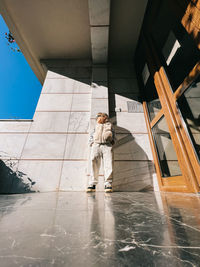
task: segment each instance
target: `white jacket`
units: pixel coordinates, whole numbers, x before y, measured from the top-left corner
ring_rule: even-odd
[[[90,146],[92,143],[103,144],[110,144],[114,142],[115,140],[115,135],[113,127],[111,122],[105,122],[104,124],[96,123],[96,126],[94,130],[91,134],[90,137],[89,142]]]

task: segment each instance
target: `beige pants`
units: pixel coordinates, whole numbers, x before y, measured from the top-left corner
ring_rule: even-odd
[[[91,174],[90,178],[89,185],[96,185],[98,182],[99,171],[101,164],[101,158],[103,162],[104,171],[105,183],[105,185],[108,185],[112,183],[113,162],[112,161],[112,145],[104,144],[98,144],[94,143],[92,146],[91,153],[91,165],[92,163],[91,170]]]

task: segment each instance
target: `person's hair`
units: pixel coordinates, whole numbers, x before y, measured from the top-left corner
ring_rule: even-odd
[[[109,117],[107,113],[98,112],[96,116],[96,120],[98,117],[106,117],[107,118],[106,121],[108,121]]]

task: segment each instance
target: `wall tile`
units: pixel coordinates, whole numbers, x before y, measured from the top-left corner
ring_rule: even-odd
[[[91,93],[91,79],[75,79],[74,82],[74,93]]]
[[[63,157],[65,143],[66,139],[66,135],[64,134],[29,134],[22,156],[23,159],[62,159]]]
[[[68,127],[70,112],[36,112],[34,116],[34,120],[31,126],[30,132],[66,132]]]
[[[138,100],[138,96],[134,94],[125,94],[124,96],[117,94],[111,94],[109,97],[111,101],[110,100],[111,104],[113,101],[115,104],[115,106],[110,106],[110,110],[113,111],[115,111],[115,108],[120,109],[122,110],[120,111],[124,111],[128,112],[128,106],[127,102],[129,102],[133,103],[133,105],[137,106],[139,113],[143,112],[142,102],[141,104]],[[113,99],[114,101],[111,100]]]
[[[70,94],[41,94],[36,110],[37,111],[68,111],[71,109],[72,97],[74,95]]]
[[[92,99],[91,112],[91,118],[96,118],[97,113],[99,112],[103,112],[108,113],[108,100],[106,99]]]
[[[109,82],[109,92],[112,93],[121,94],[123,95],[128,93],[137,94],[139,93],[139,89],[137,81],[134,77],[133,79],[110,79]]]
[[[133,64],[132,66],[130,65],[131,66],[123,65],[116,65],[114,66],[110,66],[109,69],[109,77],[112,78],[134,78],[136,77],[135,70]]]
[[[133,133],[147,133],[146,123],[145,121],[144,114],[142,113],[133,113],[121,112],[117,112],[116,131],[118,133],[130,132]]]
[[[17,160],[8,159],[6,160],[0,160],[0,193],[3,194],[7,194],[11,193],[12,189],[12,186],[15,181],[16,180],[17,180],[19,184],[21,181],[20,174],[19,176],[17,172],[19,161]]]
[[[73,93],[73,91],[75,80],[73,79],[68,78],[64,79],[46,79],[43,86],[42,93]]]
[[[28,132],[31,124],[31,121],[25,121],[27,122],[19,121],[0,121],[0,132]]]
[[[146,160],[153,160],[153,158],[151,150],[149,141],[148,134],[117,134],[116,136],[117,138],[116,143],[113,150],[114,150],[114,159],[117,160]]]
[[[68,132],[83,132],[87,133],[89,129],[90,112],[71,112],[70,116],[70,120],[68,130]]]
[[[31,187],[33,191],[45,192],[50,191],[56,191],[58,188],[61,171],[62,161],[32,161],[28,160],[28,161],[21,160],[19,164],[19,168],[18,168],[20,172],[24,173],[24,180],[28,179],[27,178],[31,179],[32,182],[35,184]]]
[[[88,146],[89,135],[87,134],[71,134],[67,135],[67,143],[65,153],[65,159],[86,159],[88,158],[88,154],[89,144]]]
[[[78,95],[80,94],[74,94],[73,97],[71,110],[74,111],[90,111],[91,103],[91,95],[89,94],[84,94]]]
[[[103,98],[108,99],[108,88],[104,86],[101,86],[96,85],[92,86],[92,98]]]
[[[67,191],[85,191],[87,186],[87,178],[86,174],[87,162],[81,161],[65,161],[63,167],[61,179],[60,190]]]
[[[22,151],[26,138],[27,134],[1,134],[0,137],[0,158],[16,158],[16,159],[20,158]]]
[[[153,188],[153,176],[154,172],[155,172],[153,163],[148,161],[115,161],[114,164],[113,185],[114,190],[117,191],[145,191],[152,190]]]
[[[108,77],[108,71],[106,67],[93,67],[92,72],[92,81],[94,82],[107,81]]]

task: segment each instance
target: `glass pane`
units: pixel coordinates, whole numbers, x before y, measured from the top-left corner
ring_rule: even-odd
[[[174,149],[170,134],[168,128],[166,121],[164,116],[153,126],[152,131],[158,155],[160,167],[161,169],[162,177],[167,177],[181,175],[181,173],[175,150]]]
[[[156,90],[152,76],[151,75],[147,81],[145,88],[145,95],[147,103],[148,110],[149,112],[150,120],[152,121],[157,114],[161,109],[162,108],[161,105],[160,101],[158,97],[157,90]]]
[[[189,134],[199,160],[200,160],[200,75],[199,77],[186,91],[180,98],[178,101],[178,103],[180,110],[188,129]]]
[[[179,40],[174,40],[174,44],[169,56],[170,60],[167,71],[168,71],[172,86],[174,92],[175,91],[192,69],[199,60],[199,53],[198,49],[194,46],[193,40],[191,40],[191,37],[186,33],[184,33]]]
[[[174,16],[169,7],[169,3],[166,1],[162,1],[158,14],[154,22],[152,34],[154,42],[156,47],[160,53],[160,59],[166,62],[166,71],[172,86],[172,90],[175,91],[192,69],[199,60],[200,58],[200,52],[197,47],[194,41],[181,24],[179,20]],[[170,21],[169,18],[169,13],[170,15]]]

